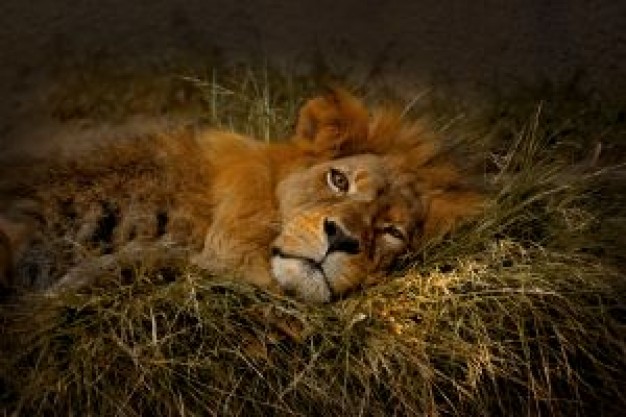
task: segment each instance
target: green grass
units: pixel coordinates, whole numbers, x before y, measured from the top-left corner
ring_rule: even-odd
[[[458,415],[554,416],[619,415],[626,406],[626,285],[623,254],[626,232],[623,204],[624,173],[619,152],[626,128],[623,116],[591,98],[544,89],[522,98],[494,98],[478,110],[428,93],[405,105],[407,118],[428,115],[445,135],[453,137],[468,165],[480,168],[480,181],[491,197],[484,215],[452,235],[413,254],[387,282],[330,305],[312,306],[212,277],[185,265],[168,270],[137,270],[132,276],[113,276],[97,287],[51,300],[30,295],[1,305],[0,408],[7,415]],[[107,89],[110,99],[100,96],[98,78],[67,81],[67,95],[51,97],[51,113],[65,120],[89,115],[105,121],[136,113],[169,114],[179,111],[214,125],[253,135],[262,140],[284,137],[292,126],[298,105],[316,88],[316,83],[264,69],[257,71],[246,67],[167,76],[165,82],[130,77],[123,82],[153,83],[149,105],[141,107],[145,97],[129,95],[112,80]],[[188,104],[173,103],[168,89],[178,83],[188,90]],[[98,91],[77,102],[70,97],[83,83]],[[362,90],[371,103],[388,99],[387,92]],[[595,158],[597,143],[602,143],[600,157]],[[115,107],[116,91],[124,97]]]

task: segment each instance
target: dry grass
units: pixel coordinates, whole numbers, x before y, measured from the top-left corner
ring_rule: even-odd
[[[331,305],[310,306],[208,276],[190,267],[134,271],[132,275],[114,276],[100,286],[53,300],[28,296],[1,305],[0,407],[6,415],[401,415],[555,415],[619,415],[626,406],[626,284],[621,250],[624,246],[623,173],[612,158],[610,167],[594,157],[595,142],[601,139],[605,148],[616,150],[625,130],[623,120],[593,103],[564,98],[539,104],[534,98],[528,108],[501,100],[485,111],[461,117],[446,111],[446,106],[407,106],[407,117],[430,110],[443,131],[459,136],[459,149],[480,156],[486,186],[494,197],[483,218],[415,255],[388,282]],[[287,132],[300,101],[312,87],[306,82],[272,73],[238,69],[224,75],[177,78],[193,85],[192,94],[199,114],[212,124],[231,127],[266,140]]]

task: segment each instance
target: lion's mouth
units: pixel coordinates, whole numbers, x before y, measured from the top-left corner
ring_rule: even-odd
[[[304,256],[288,253],[277,247],[273,247],[271,251],[274,276],[283,289],[288,294],[292,294],[306,299],[310,299],[312,294],[308,294],[304,287],[310,290],[314,287],[318,287],[314,292],[313,298],[319,301],[326,302],[331,300],[334,296],[333,288],[324,270],[323,266],[324,258],[320,261]],[[299,280],[304,280],[303,285],[298,285]],[[321,284],[324,288],[319,288]]]

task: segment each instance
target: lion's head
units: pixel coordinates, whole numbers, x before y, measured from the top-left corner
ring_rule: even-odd
[[[482,198],[462,181],[455,167],[443,153],[437,138],[420,124],[404,122],[399,114],[388,110],[376,110],[370,115],[361,102],[343,91],[335,91],[327,96],[312,100],[301,110],[295,140],[301,146],[326,155],[327,161],[317,161],[292,170],[278,182],[276,189],[281,228],[277,238],[271,243],[271,273],[283,290],[308,301],[324,302],[362,285],[374,282],[386,273],[400,256],[418,248],[429,239],[448,231],[460,220],[477,212]]]
[[[371,154],[346,157],[317,165],[289,176],[279,184],[277,191],[283,223],[280,235],[272,244],[272,272],[281,287],[288,292],[293,292],[309,300],[325,301],[337,294],[342,294],[387,269],[397,257],[412,248],[412,239],[424,212],[424,204],[420,196],[404,184],[396,183],[392,161],[387,158]]]

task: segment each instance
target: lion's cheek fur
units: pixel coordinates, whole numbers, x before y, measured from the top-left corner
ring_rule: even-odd
[[[330,253],[323,263],[322,268],[326,276],[334,294],[338,296],[345,294],[358,287],[367,280],[368,272],[374,266],[362,255],[350,255],[342,253]]]
[[[321,233],[323,218],[319,213],[304,213],[289,220],[285,219],[283,223],[281,233],[274,241],[272,246],[281,249],[291,256],[297,256],[307,258],[319,262],[325,254],[327,249],[327,244],[325,236]]]

